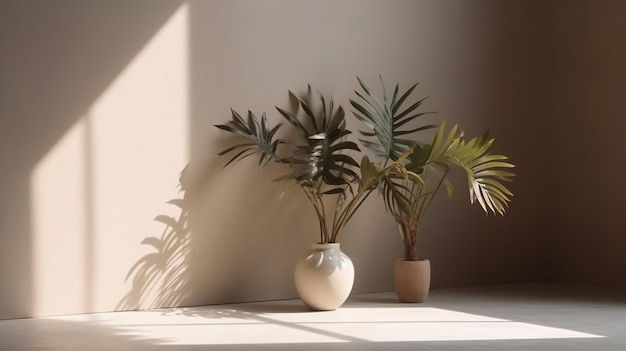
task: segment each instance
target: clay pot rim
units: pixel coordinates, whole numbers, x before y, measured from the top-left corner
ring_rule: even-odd
[[[411,260],[402,259],[398,259],[397,261],[402,262],[418,262],[429,261],[429,259],[425,259]]]

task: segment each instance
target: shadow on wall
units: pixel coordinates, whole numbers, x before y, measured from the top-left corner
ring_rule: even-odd
[[[178,218],[165,215],[158,215],[154,220],[166,226],[160,237],[150,236],[142,240],[141,244],[151,246],[155,251],[147,254],[139,259],[131,268],[125,280],[129,281],[132,276],[132,288],[117,305],[116,310],[134,310],[150,307],[167,307],[183,305],[185,300],[190,296],[192,290],[189,284],[190,278],[190,265],[192,249],[188,218],[191,206],[186,185],[186,167],[180,174],[180,190],[183,197],[170,200],[167,203],[177,207],[180,211]]]
[[[189,293],[186,287],[188,279],[188,270],[189,232],[186,223],[187,211],[184,206],[186,200],[182,198],[168,201],[168,203],[179,207],[181,212],[178,219],[164,215],[159,215],[155,220],[167,225],[161,237],[146,237],[141,244],[150,246],[157,251],[146,255],[136,262],[129,272],[126,281],[133,275],[132,288],[117,306],[116,310],[134,310],[146,305],[146,300],[152,291],[156,288],[156,299],[150,306],[170,306],[179,305]]]
[[[293,224],[314,223],[304,196],[295,190],[281,198],[281,191],[286,191],[285,184],[277,184],[270,181],[283,174],[275,167],[259,170],[255,161],[224,169],[227,159],[214,154],[232,144],[230,136],[221,135],[217,129],[205,124],[192,129],[197,131],[208,129],[214,133],[197,143],[198,150],[179,176],[180,196],[167,201],[169,208],[177,207],[175,213],[165,210],[154,219],[164,230],[158,235],[152,235],[142,238],[140,246],[150,251],[128,265],[125,279],[128,289],[115,306],[115,310],[131,310],[212,304],[295,297],[291,268],[302,251],[292,250],[285,252],[283,243],[294,238]],[[317,226],[313,225],[297,232],[305,231],[314,235]],[[265,284],[269,280],[273,284]]]
[[[189,162],[180,173],[179,184],[180,197],[169,200],[166,203],[177,208],[178,214],[174,216],[163,214],[156,216],[154,220],[165,227],[159,236],[147,236],[142,240],[140,245],[149,247],[150,252],[139,258],[130,268],[125,278],[125,283],[130,284],[130,288],[116,306],[115,311],[200,305],[211,302],[205,298],[210,293],[198,285],[197,279],[205,272],[204,265],[226,264],[215,257],[208,261],[205,257],[208,250],[216,247],[220,250],[218,241],[221,235],[213,233],[204,226],[195,225],[198,217],[206,217],[202,204],[211,194],[217,174],[221,169],[215,162],[215,158],[205,156]],[[198,245],[198,236],[212,236],[213,240],[208,241],[205,245]],[[214,282],[210,282],[212,288],[217,288]]]

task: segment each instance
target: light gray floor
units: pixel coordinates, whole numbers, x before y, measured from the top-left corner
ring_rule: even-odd
[[[503,350],[626,350],[626,290],[572,284],[536,283],[433,290],[427,302],[420,304],[402,304],[397,302],[393,293],[355,295],[339,310],[327,312],[310,312],[298,300],[293,300],[148,311],[110,313],[44,318],[0,321],[0,350],[214,350]]]

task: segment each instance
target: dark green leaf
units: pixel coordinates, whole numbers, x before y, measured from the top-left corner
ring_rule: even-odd
[[[410,87],[400,98],[397,102],[393,104],[392,109],[392,114],[396,114],[398,109],[399,109],[404,102],[411,94],[415,88],[418,84],[416,83]],[[396,89],[397,91],[397,86]]]

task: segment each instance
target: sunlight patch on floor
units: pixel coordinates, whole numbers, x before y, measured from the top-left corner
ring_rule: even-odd
[[[171,312],[153,311],[114,313],[82,316],[56,317],[68,320],[97,322],[117,330],[119,334],[143,340],[153,340],[155,344],[168,345],[206,345],[251,344],[372,342],[460,341],[584,338],[597,338],[602,336],[569,330],[435,308],[419,307],[387,308],[383,307],[367,308],[347,308],[326,312],[293,312],[267,313],[223,306],[223,308],[207,307],[188,309],[176,309]]]

